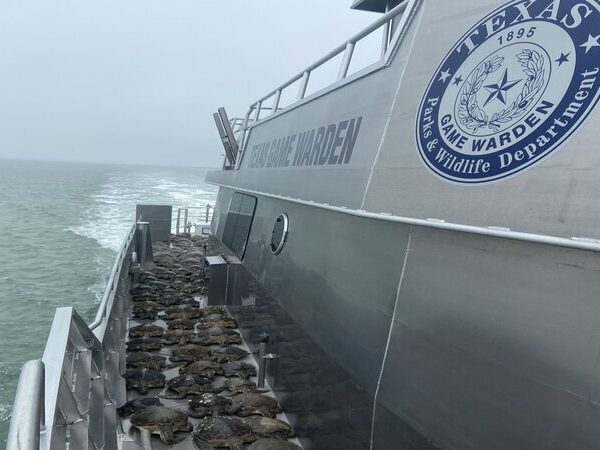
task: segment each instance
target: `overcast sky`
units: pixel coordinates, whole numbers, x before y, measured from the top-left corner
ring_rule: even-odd
[[[214,126],[211,112],[224,105],[231,116],[242,116],[248,105],[376,19],[378,15],[349,9],[351,0],[106,0],[1,0],[0,5],[0,158],[12,158],[209,166],[219,165],[223,151]]]

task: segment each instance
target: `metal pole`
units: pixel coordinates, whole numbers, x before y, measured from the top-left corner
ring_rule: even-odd
[[[274,101],[272,107],[273,113],[275,113],[279,110],[278,109],[280,102],[282,91],[280,88],[276,93],[274,99]]]
[[[185,234],[188,226],[188,208],[185,208],[184,211],[184,232]]]
[[[352,58],[355,46],[355,42],[347,42],[346,48],[343,59],[338,76],[338,80],[344,79],[347,75]]]
[[[178,208],[177,214],[176,229],[176,235],[179,235],[180,222],[181,208]]]
[[[258,388],[264,388],[265,384],[266,372],[266,357],[265,359],[266,354],[267,344],[269,340],[269,335],[265,333],[260,335],[259,354],[259,368],[257,384]]]
[[[40,441],[40,431],[44,424],[44,418],[45,414],[44,405],[45,401],[44,394],[44,383],[45,373],[44,363],[40,360],[27,361],[23,367],[19,380],[12,413],[6,450],[38,450]]]
[[[301,81],[300,87],[297,100],[302,100],[305,96],[310,76],[310,72],[306,70],[303,74]]]
[[[208,223],[209,223],[210,206],[210,204],[207,204],[206,207],[206,217],[205,222]]]
[[[389,45],[390,35],[390,29],[391,21],[394,19],[390,19],[390,21],[386,22],[383,26],[382,48],[381,52],[381,56],[382,60],[384,58],[387,51]],[[389,1],[387,1],[386,4],[386,13],[389,12],[390,7],[389,6]]]

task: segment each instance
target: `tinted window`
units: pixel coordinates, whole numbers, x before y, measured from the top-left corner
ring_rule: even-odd
[[[238,193],[234,193],[232,197],[228,212],[222,240],[225,245],[237,256],[242,259],[244,254],[253,218],[256,205],[256,198],[248,195]]]

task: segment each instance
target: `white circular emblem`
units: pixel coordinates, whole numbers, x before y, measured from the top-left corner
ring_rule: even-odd
[[[428,167],[446,179],[463,183],[478,183],[492,181],[514,174],[548,155],[572,133],[589,113],[598,100],[600,81],[600,12],[596,1],[557,0],[514,0],[488,16],[470,30],[448,54],[433,77],[423,98],[418,116],[417,141],[422,158]]]

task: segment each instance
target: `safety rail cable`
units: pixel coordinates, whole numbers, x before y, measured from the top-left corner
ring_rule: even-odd
[[[410,2],[406,0],[386,13],[373,23],[321,58],[275,89],[259,99],[251,105],[245,117],[240,133],[239,142],[240,148],[245,148],[247,130],[261,119],[261,111],[270,111],[270,115],[293,106],[305,98],[311,73],[344,52],[336,82],[346,78],[352,61],[356,44],[384,26],[384,32],[382,40],[380,60],[384,60],[388,52],[390,40],[390,25],[393,19],[404,12]],[[284,90],[300,80],[300,84],[296,100],[286,107],[280,108],[280,101]],[[272,106],[264,106],[265,101],[273,98]]]

